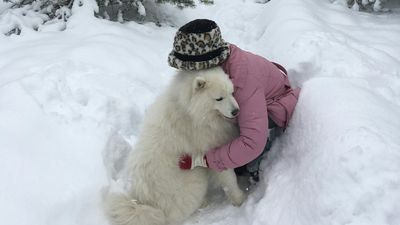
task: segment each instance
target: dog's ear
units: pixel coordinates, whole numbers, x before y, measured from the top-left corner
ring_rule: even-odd
[[[193,90],[197,91],[202,89],[205,88],[206,84],[206,80],[202,77],[197,77],[194,79],[193,86]]]

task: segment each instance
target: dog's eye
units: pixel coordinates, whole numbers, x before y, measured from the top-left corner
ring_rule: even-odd
[[[223,97],[221,97],[214,100],[218,101],[222,101],[223,99]]]

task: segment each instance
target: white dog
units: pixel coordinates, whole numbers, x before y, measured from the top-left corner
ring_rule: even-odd
[[[141,132],[127,162],[128,170],[133,180],[130,191],[127,195],[117,194],[109,194],[107,202],[107,212],[112,224],[119,225],[161,225],[181,223],[199,208],[205,199],[210,175],[215,176],[217,182],[224,190],[227,196],[234,205],[238,206],[242,204],[246,197],[244,193],[239,187],[233,170],[229,170],[219,173],[203,167],[197,167],[191,170],[180,170],[179,161],[182,154],[202,156],[207,150],[220,146],[229,142],[239,134],[234,118],[239,108],[237,103],[233,96],[233,85],[221,67],[211,69],[193,72],[182,71],[178,73],[168,88],[155,102],[148,110],[144,119]]]

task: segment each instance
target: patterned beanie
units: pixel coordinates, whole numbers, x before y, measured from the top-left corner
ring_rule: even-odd
[[[197,70],[206,69],[220,65],[227,59],[230,53],[229,44],[222,39],[220,30],[216,23],[213,21],[205,19],[198,19],[190,22],[181,27],[177,32],[174,39],[173,48],[172,52],[168,55],[168,61],[169,65],[175,68],[185,70]]]

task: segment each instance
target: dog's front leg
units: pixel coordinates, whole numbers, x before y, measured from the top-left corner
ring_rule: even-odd
[[[221,172],[212,172],[215,177],[216,182],[218,182],[218,185],[222,187],[227,196],[234,206],[240,206],[246,199],[246,194],[240,189],[238,185],[236,176],[233,169],[229,169]]]

